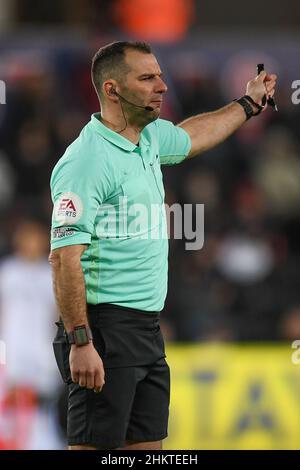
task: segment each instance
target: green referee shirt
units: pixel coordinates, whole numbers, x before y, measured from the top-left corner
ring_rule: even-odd
[[[164,203],[164,190],[160,164],[179,164],[188,155],[191,145],[190,137],[182,128],[175,126],[169,121],[158,119],[143,129],[138,146],[102,124],[98,114],[93,114],[90,122],[82,130],[79,136],[68,148],[53,170],[51,178],[51,193],[54,206],[52,219],[51,242],[52,250],[65,246],[77,244],[85,244],[89,246],[82,255],[81,262],[85,279],[87,304],[110,303],[146,311],[162,311],[167,291],[168,249],[168,241]]]

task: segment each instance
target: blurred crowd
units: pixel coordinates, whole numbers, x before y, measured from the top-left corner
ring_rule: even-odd
[[[47,45],[40,48],[34,35],[22,46],[22,40],[0,46],[0,77],[7,85],[6,105],[0,105],[0,339],[7,344],[6,359],[8,366],[0,376],[6,385],[6,393],[0,386],[0,448],[60,448],[65,427],[65,398],[64,392],[60,395],[61,382],[55,366],[51,346],[57,312],[52,291],[50,267],[47,262],[52,205],[48,188],[51,170],[66,148],[78,135],[92,113],[98,111],[98,102],[90,81],[90,61],[93,54],[100,46],[113,39],[109,34],[106,21],[109,2],[90,2],[94,9],[84,9],[85,2],[78,2],[89,19],[88,24],[90,29],[98,7],[104,36],[78,34],[61,45],[54,35]],[[162,315],[162,326],[166,340],[183,342],[206,341],[288,341],[300,338],[300,296],[298,267],[300,262],[300,141],[298,127],[300,116],[297,106],[291,106],[288,78],[282,75],[276,97],[280,111],[277,115],[269,108],[262,116],[252,119],[227,141],[213,150],[179,165],[163,168],[167,204],[192,204],[195,213],[195,204],[205,204],[205,240],[202,250],[185,250],[185,240],[170,239],[169,272],[169,290],[166,305]],[[254,74],[257,54],[241,53],[241,46],[229,44],[225,58],[225,41],[213,51],[204,43],[196,46],[194,41],[171,46],[164,45],[155,47],[169,89],[162,116],[176,123],[191,115],[216,109],[243,94],[246,83]],[[51,6],[47,22],[51,24],[51,17],[59,3],[64,4],[69,26],[75,26],[81,10],[71,9],[71,2],[53,2],[42,4]],[[18,3],[18,20],[26,23],[26,13],[33,10],[30,0]],[[123,2],[114,2],[116,21],[109,26],[120,32]],[[193,2],[186,2],[185,27],[192,23]],[[271,66],[276,66],[276,58],[264,53]],[[39,23],[47,10],[35,10]],[[52,431],[60,420],[61,435]],[[178,38],[185,33],[182,24],[176,33]],[[12,406],[17,411],[11,419]]]

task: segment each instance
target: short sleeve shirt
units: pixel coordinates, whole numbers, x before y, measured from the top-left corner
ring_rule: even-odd
[[[69,147],[53,169],[50,182],[53,205],[51,236],[51,250],[78,243],[88,245],[81,258],[81,262],[85,279],[87,302],[91,304],[110,303],[146,311],[159,311],[163,308],[167,290],[168,239],[164,198],[164,190],[161,166],[181,163],[189,153],[191,146],[190,138],[186,131],[166,120],[158,119],[144,128],[137,145],[103,125],[99,113],[92,115],[91,120],[82,130],[79,136]]]

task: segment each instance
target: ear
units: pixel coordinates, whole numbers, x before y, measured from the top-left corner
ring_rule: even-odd
[[[115,81],[111,80],[108,80],[103,83],[103,91],[105,96],[110,98],[114,97],[117,99],[113,101],[117,101],[118,100],[116,90],[116,85]]]

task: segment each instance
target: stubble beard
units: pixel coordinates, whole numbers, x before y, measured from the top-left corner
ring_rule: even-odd
[[[131,126],[141,128],[141,129],[158,119],[160,115],[160,111],[159,109],[155,109],[152,111],[148,111],[145,109],[139,109],[137,110],[130,109],[127,116],[128,124]]]

